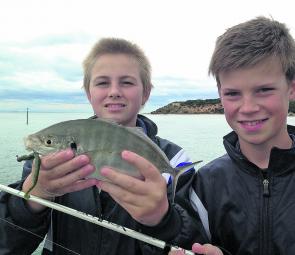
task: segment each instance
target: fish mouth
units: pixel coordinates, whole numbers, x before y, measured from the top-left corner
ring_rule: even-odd
[[[33,151],[34,149],[33,150],[34,146],[33,147],[34,143],[36,146],[36,142],[38,144],[40,144],[40,141],[37,139],[31,136],[27,136],[29,137],[24,138],[24,142],[25,148],[27,151]]]
[[[37,137],[29,135],[28,137],[24,138],[24,141],[25,149],[28,151],[38,152],[39,154],[43,154],[42,145],[42,144],[41,140]]]

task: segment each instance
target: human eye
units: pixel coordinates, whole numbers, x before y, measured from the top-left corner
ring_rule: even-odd
[[[122,80],[121,83],[123,86],[128,86],[126,87],[131,86],[135,85],[135,82],[134,81],[129,79],[124,79],[126,80]]]
[[[108,86],[109,82],[108,84],[108,81],[97,81],[96,83],[95,81],[95,86],[104,87]]]
[[[132,82],[128,81],[123,81],[123,84],[125,84],[129,85],[134,84]]]
[[[229,97],[235,97],[239,95],[239,92],[235,91],[225,91],[223,94],[224,96]]]
[[[240,98],[241,94],[241,92],[237,90],[231,89],[224,89],[220,90],[220,95],[223,100],[234,101],[234,100],[238,100]]]
[[[258,89],[257,88],[257,93],[263,95],[267,95],[272,93],[275,89],[276,88],[270,87],[262,87]]]
[[[275,89],[271,87],[265,87],[263,88],[258,89],[258,92],[267,92],[272,91]]]

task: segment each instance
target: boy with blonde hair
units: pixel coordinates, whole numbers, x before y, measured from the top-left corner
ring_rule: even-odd
[[[152,235],[156,235],[159,229],[169,227],[169,236],[182,239],[189,232],[180,229],[189,229],[191,222],[189,215],[181,207],[169,203],[170,185],[155,167],[149,162],[130,152],[122,151],[122,157],[139,169],[143,179],[137,179],[117,172],[109,168],[101,169],[101,173],[112,182],[103,183],[95,179],[85,178],[96,170],[91,161],[86,155],[75,156],[72,150],[70,149],[42,157],[38,181],[31,194],[75,209],[83,212],[137,231],[145,231]],[[138,113],[148,99],[152,88],[150,63],[142,50],[135,44],[121,38],[104,38],[96,43],[87,56],[83,64],[84,70],[84,87],[89,101],[95,114],[94,118],[106,118],[128,127],[140,127],[150,139],[162,149],[173,167],[183,162],[189,161],[187,154],[181,147],[157,135],[157,126],[153,121]],[[0,254],[31,254],[47,234],[42,254],[59,254],[112,255],[123,254],[134,255],[167,254],[167,251],[152,247],[141,241],[62,213],[47,208],[42,205],[0,192]],[[26,192],[32,185],[32,161],[27,161],[24,166],[23,179],[10,185],[15,188]],[[171,225],[169,219],[170,215],[177,217]],[[165,231],[159,238],[167,239]],[[134,161],[140,161],[139,167]],[[190,178],[192,174],[185,175]]]

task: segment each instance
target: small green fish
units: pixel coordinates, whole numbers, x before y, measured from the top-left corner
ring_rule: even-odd
[[[100,173],[101,166],[110,166],[117,169],[122,172],[131,176],[140,177],[139,171],[132,165],[128,163],[121,158],[121,151],[128,150],[136,153],[143,157],[155,165],[161,173],[170,173],[173,177],[173,186],[172,190],[174,199],[176,185],[179,176],[184,172],[200,162],[198,161],[182,167],[173,168],[163,151],[143,132],[138,128],[122,126],[111,121],[103,119],[79,119],[61,122],[48,127],[40,131],[30,135],[25,140],[26,149],[34,152],[28,156],[30,158],[51,153],[70,148],[74,151],[76,155],[85,154],[91,158],[91,163],[98,169],[90,176],[99,179],[104,180]],[[28,198],[29,192],[33,189],[37,182],[40,165],[37,164],[33,184],[29,191],[25,194]],[[19,161],[27,159],[27,156],[17,157]]]

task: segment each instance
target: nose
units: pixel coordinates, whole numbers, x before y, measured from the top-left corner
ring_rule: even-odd
[[[241,113],[251,113],[255,112],[259,110],[259,105],[256,100],[256,99],[251,96],[245,96],[242,101],[241,103],[240,110]]]
[[[123,95],[122,94],[119,84],[115,83],[112,83],[110,87],[109,86],[109,90],[108,97],[109,97],[114,99],[119,98]]]

